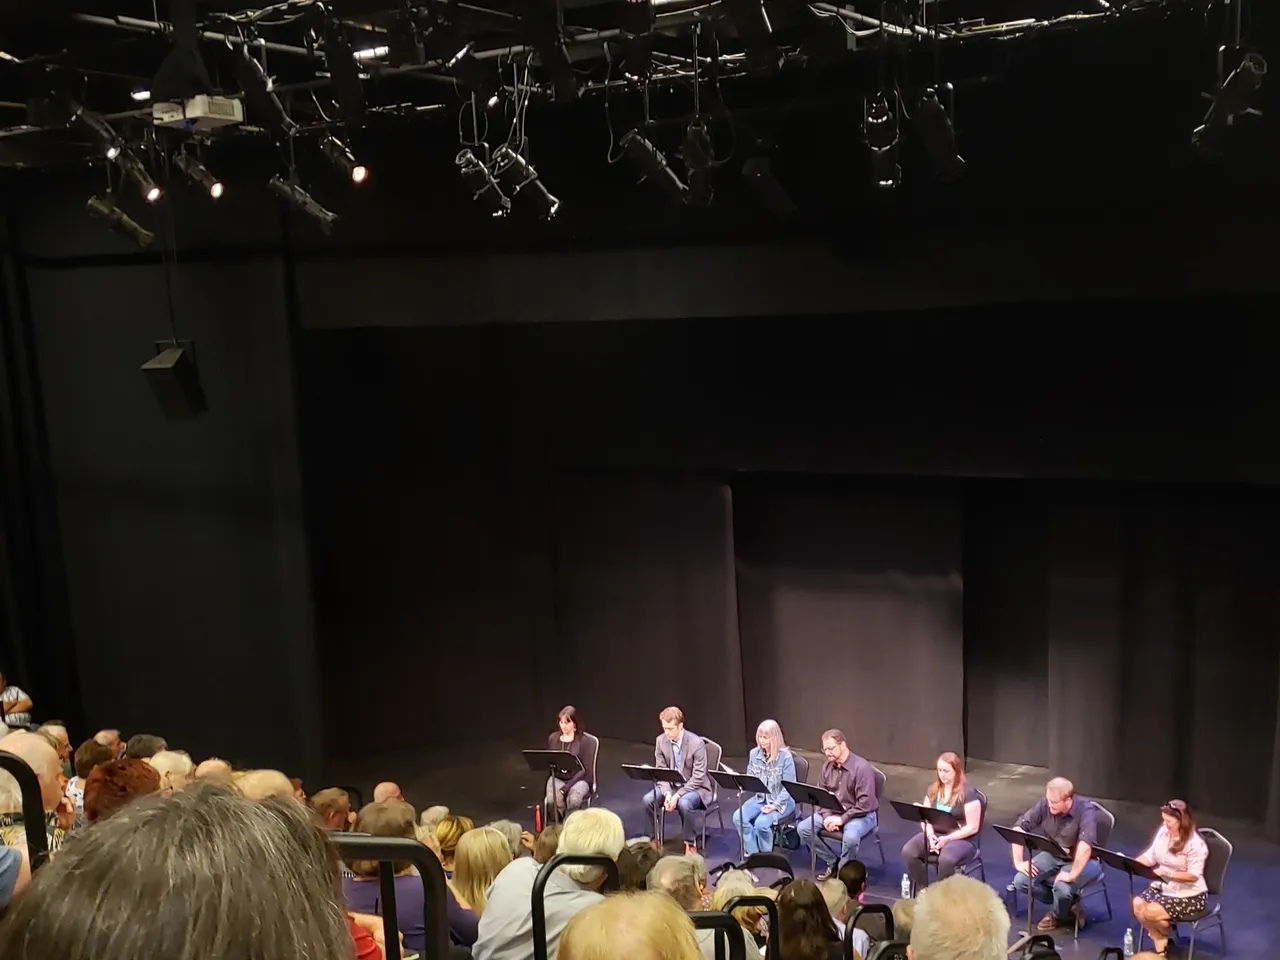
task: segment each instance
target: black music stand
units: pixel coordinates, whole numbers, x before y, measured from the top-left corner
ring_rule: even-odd
[[[926,860],[931,851],[929,847],[926,824],[932,825],[935,834],[951,832],[960,828],[960,822],[954,814],[925,805],[897,800],[890,800],[890,804],[902,820],[918,823],[926,841]]]
[[[641,765],[621,764],[623,771],[630,779],[650,782],[656,790],[658,783],[678,787],[686,782],[685,777],[678,771],[662,767],[655,767],[647,764]],[[664,810],[656,797],[653,806],[653,840],[661,847],[662,841]]]
[[[1103,865],[1112,867],[1127,874],[1130,892],[1130,901],[1134,896],[1134,877],[1139,876],[1154,881],[1159,881],[1163,880],[1153,868],[1123,854],[1100,847],[1094,846],[1092,850],[1094,857],[1100,861]]]
[[[804,804],[810,807],[810,822],[818,809],[843,810],[842,805],[836,796],[823,788],[813,785],[783,780],[782,785],[796,802],[798,806]],[[816,871],[816,843],[823,842],[821,825],[816,825],[813,830],[810,864],[811,873]]]
[[[539,772],[546,771],[551,778],[567,781],[583,770],[582,764],[576,756],[566,751],[539,749],[521,750],[531,772]],[[556,822],[559,817],[559,805],[553,802],[553,810],[548,822]]]
[[[1036,852],[1050,853],[1062,859],[1068,855],[1059,844],[1045,837],[1015,828],[998,825],[993,825],[994,831],[1012,846],[1023,846],[1028,852],[1028,906],[1027,929],[1023,937],[1008,949],[1011,957],[1014,952],[1030,942],[1035,935],[1032,928],[1032,919],[1034,898],[1032,887],[1035,879],[1030,874],[1030,862]]]
[[[711,776],[720,787],[736,791],[737,795],[739,823],[740,860],[745,859],[745,823],[742,816],[742,811],[744,803],[744,793],[756,793],[767,794],[767,787],[758,777],[748,774],[740,774],[729,771],[716,770],[709,772]]]

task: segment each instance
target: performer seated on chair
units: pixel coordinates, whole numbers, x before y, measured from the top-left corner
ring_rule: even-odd
[[[844,732],[832,728],[822,735],[822,747],[826,761],[820,775],[819,786],[836,796],[841,801],[841,810],[820,809],[811,816],[797,822],[797,829],[802,843],[809,845],[826,866],[816,879],[820,882],[833,876],[842,864],[856,858],[861,840],[876,828],[878,804],[874,769],[868,761],[850,751]],[[831,849],[814,832],[825,831],[841,835],[841,847],[837,864]]]
[[[1077,900],[1078,889],[1099,877],[1102,867],[1092,856],[1092,847],[1097,844],[1096,809],[1088,798],[1075,795],[1073,783],[1061,777],[1049,780],[1044,796],[1018,819],[1016,827],[1022,831],[1039,833],[1059,845],[1064,852],[1059,856],[1040,852],[1028,863],[1023,846],[1011,847],[1015,871],[1013,890],[1026,894],[1029,886],[1035,899],[1053,904],[1053,910],[1038,923],[1039,930],[1048,931],[1060,926],[1070,927],[1074,918],[1083,928],[1086,918]]]
[[[684,715],[678,707],[669,706],[658,715],[664,732],[655,741],[655,767],[676,770],[685,777],[685,783],[674,788],[671,784],[659,783],[644,799],[646,813],[652,818],[654,806],[661,803],[665,812],[678,811],[681,819],[686,853],[695,853],[700,816],[712,798],[705,740],[684,728]]]
[[[569,752],[582,764],[582,770],[571,777],[567,782],[550,776],[547,783],[544,809],[551,809],[553,802],[561,817],[584,806],[591,792],[588,745],[583,735],[581,719],[575,707],[569,705],[562,708],[558,715],[559,729],[548,737],[548,750]]]
[[[981,802],[975,792],[969,790],[960,758],[953,752],[944,752],[937,760],[935,781],[929,785],[923,805],[954,814],[961,827],[948,833],[936,836],[933,825],[926,823],[924,832],[915,834],[902,848],[902,856],[914,890],[918,892],[928,884],[927,861],[929,854],[937,854],[937,879],[941,880],[953,874],[976,854],[976,848],[969,838],[977,834],[981,826]]]
[[[1209,852],[1207,844],[1197,830],[1192,812],[1184,801],[1174,799],[1161,807],[1162,824],[1146,851],[1135,859],[1152,867],[1162,878],[1133,899],[1132,906],[1134,916],[1152,938],[1154,951],[1162,956],[1166,953],[1174,922],[1189,922],[1198,918],[1207,910],[1207,888],[1204,872]]]
[[[746,856],[773,850],[773,827],[780,819],[794,812],[795,802],[781,785],[782,780],[796,781],[796,771],[794,759],[785,743],[781,729],[776,721],[770,719],[762,722],[756,732],[757,746],[750,751],[746,774],[758,777],[767,787],[767,793],[752,795],[733,816],[734,829],[742,834]]]

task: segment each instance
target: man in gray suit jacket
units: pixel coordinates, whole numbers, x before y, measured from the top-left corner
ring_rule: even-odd
[[[652,820],[655,804],[662,803],[665,812],[678,811],[682,824],[686,854],[696,852],[696,840],[705,808],[712,798],[712,783],[708,773],[708,764],[705,740],[684,728],[684,715],[678,707],[670,706],[658,714],[664,731],[655,742],[655,767],[677,770],[684,776],[686,782],[677,786],[660,782],[644,799],[645,809]]]

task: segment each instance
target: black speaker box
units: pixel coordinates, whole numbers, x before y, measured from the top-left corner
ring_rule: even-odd
[[[159,353],[141,367],[165,415],[173,419],[194,419],[207,409],[206,399],[199,382],[198,372],[189,347],[170,345],[157,345]]]

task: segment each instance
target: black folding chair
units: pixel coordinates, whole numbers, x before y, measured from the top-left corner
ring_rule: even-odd
[[[895,936],[894,924],[892,910],[888,905],[881,903],[862,904],[858,903],[846,925],[845,935],[846,955],[851,957],[852,945],[852,934],[855,929],[861,929],[870,935],[871,931],[864,926],[859,927],[859,920],[870,917],[880,917],[883,923],[883,937],[873,938],[876,942],[893,941]]]
[[[40,784],[35,772],[24,760],[8,752],[0,751],[0,768],[13,775],[19,786],[21,794],[23,823],[26,830],[30,869],[33,874],[48,861],[50,854]]]
[[[534,881],[531,894],[531,917],[534,960],[547,960],[548,952],[544,895],[547,882],[560,866],[569,865],[598,866],[605,870],[606,880],[602,890],[618,890],[619,883],[616,863],[611,858],[601,855],[567,854],[556,854],[549,859],[539,872]]]
[[[421,960],[447,960],[451,952],[447,916],[447,892],[445,876],[439,860],[429,849],[415,840],[392,837],[375,837],[367,834],[333,833],[330,837],[344,860],[374,860],[378,862],[382,913],[386,945],[385,960],[401,960],[393,862],[408,862],[416,867],[423,883],[426,938]]]
[[[731,870],[739,870],[749,872],[760,870],[777,870],[785,875],[771,882],[769,886],[780,890],[794,879],[794,868],[790,862],[785,856],[775,853],[758,853],[750,856],[740,864],[734,864],[727,861],[708,871],[713,877]]]
[[[714,911],[707,912],[694,912],[689,914],[695,928],[701,930],[714,930],[717,934],[714,940],[714,950],[715,960],[726,960],[725,949],[727,943],[728,960],[746,960],[745,930],[729,913]]]
[[[886,940],[878,943],[871,949],[866,960],[906,960],[907,954],[907,941],[893,940]]]
[[[777,906],[776,902],[773,898],[757,895],[745,895],[731,899],[726,903],[723,912],[731,916],[736,909],[743,907],[764,907],[768,915],[770,935],[766,942],[766,960],[779,960],[778,953],[778,937],[777,932],[779,928]]]

